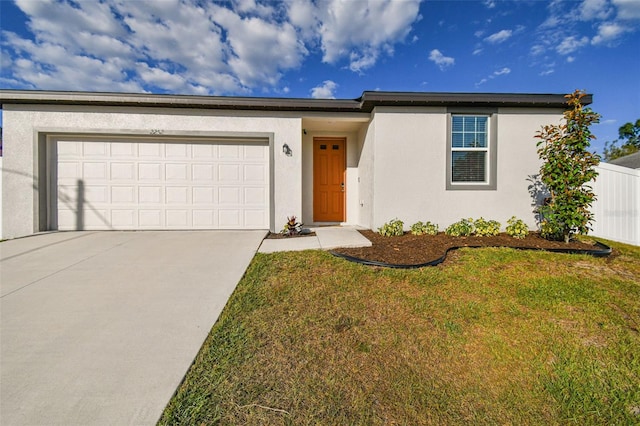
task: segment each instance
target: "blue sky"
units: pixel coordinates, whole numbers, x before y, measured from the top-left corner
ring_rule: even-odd
[[[134,1],[126,0],[81,1],[61,0],[0,0],[1,54],[0,88],[287,97],[358,98],[364,90],[413,91],[567,93],[580,88],[594,94],[593,109],[603,115],[601,124],[594,126],[594,148],[601,151],[605,141],[616,139],[618,126],[640,117],[640,0],[523,1],[479,1],[295,0],[286,2],[183,0]]]

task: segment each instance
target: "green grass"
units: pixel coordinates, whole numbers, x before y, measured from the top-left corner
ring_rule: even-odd
[[[549,424],[640,424],[640,249],[613,243],[617,255],[610,259],[504,249],[462,249],[444,266],[414,270],[395,270],[372,268],[347,262],[320,251],[257,255],[207,339],[188,374],[164,412],[159,424],[274,424],[290,425]]]

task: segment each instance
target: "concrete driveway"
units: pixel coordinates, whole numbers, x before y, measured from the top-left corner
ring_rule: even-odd
[[[44,234],[0,243],[0,313],[0,425],[96,425],[155,424],[251,260],[266,232],[262,231],[240,231],[154,232],[76,232]]]

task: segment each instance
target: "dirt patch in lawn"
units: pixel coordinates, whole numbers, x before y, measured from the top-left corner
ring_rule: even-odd
[[[333,250],[334,252],[370,261],[380,262],[397,265],[413,265],[422,264],[434,261],[445,255],[447,249],[454,247],[502,247],[540,249],[557,249],[590,250],[598,249],[594,242],[586,241],[574,241],[567,244],[563,242],[551,241],[544,239],[537,233],[531,233],[523,239],[516,239],[505,233],[490,237],[454,237],[441,233],[433,236],[427,235],[418,236],[406,233],[402,236],[386,237],[369,230],[358,231],[372,242],[372,247],[354,248],[341,248]]]

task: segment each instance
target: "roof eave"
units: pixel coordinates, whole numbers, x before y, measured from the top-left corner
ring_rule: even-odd
[[[376,106],[425,107],[432,106],[505,107],[567,108],[565,94],[464,93],[393,92],[365,91],[359,99],[315,99],[293,98],[266,98],[141,94],[80,92],[43,91],[0,90],[0,105],[7,104],[83,105],[170,108],[214,109],[223,110],[290,111],[337,112],[371,112]],[[592,103],[592,95],[586,95],[582,100],[584,105]]]

